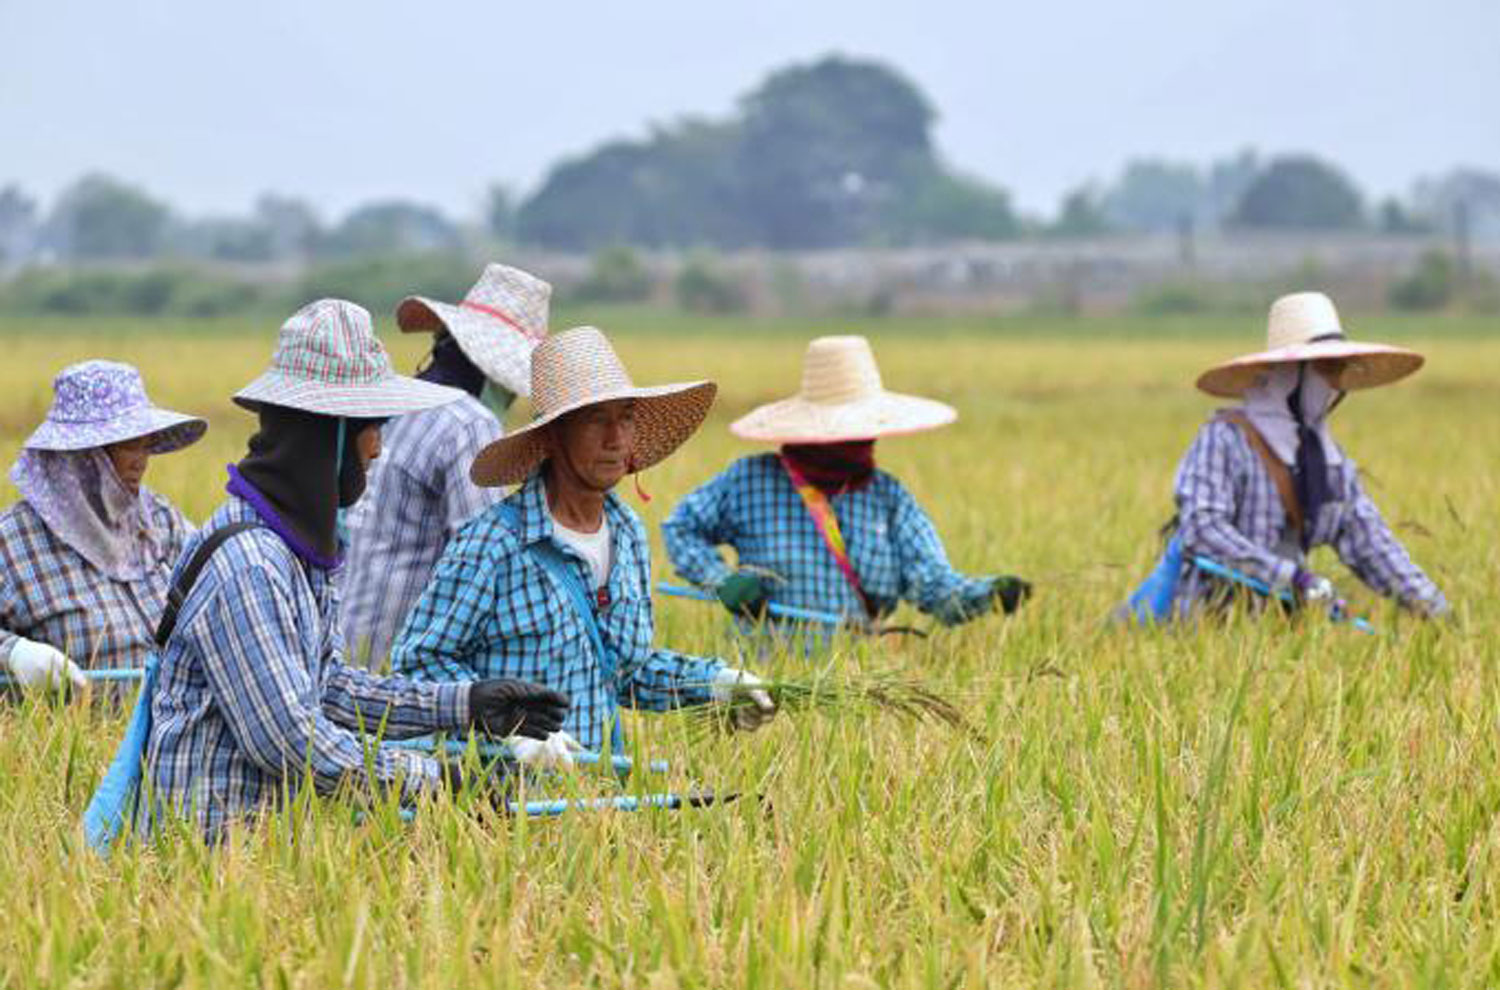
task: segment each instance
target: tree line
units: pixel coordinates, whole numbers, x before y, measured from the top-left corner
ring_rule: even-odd
[[[492,188],[482,217],[454,218],[431,206],[403,199],[369,203],[328,224],[305,199],[263,194],[246,216],[186,218],[148,191],[104,174],[86,175],[64,190],[46,210],[18,186],[0,187],[0,265],[13,268],[33,262],[120,261],[167,258],[237,263],[329,261],[462,251],[481,242],[573,252],[591,252],[622,243],[646,248],[779,249],[927,245],[963,241],[1181,230],[1375,230],[1406,234],[1471,226],[1464,234],[1500,236],[1500,174],[1470,169],[1419,182],[1409,196],[1373,202],[1340,167],[1309,153],[1262,157],[1247,150],[1202,166],[1152,157],[1129,161],[1113,179],[1069,191],[1051,218],[1021,216],[1003,187],[956,169],[943,160],[932,138],[936,112],[918,86],[894,69],[876,61],[832,56],[774,71],[723,119],[688,119],[560,161],[529,196],[517,197],[503,185]]]

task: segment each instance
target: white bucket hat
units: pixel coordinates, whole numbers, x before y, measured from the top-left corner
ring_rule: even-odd
[[[718,387],[710,380],[637,388],[605,335],[595,327],[579,327],[546,339],[533,353],[531,387],[535,418],[527,426],[489,444],[477,454],[469,473],[475,485],[491,487],[522,483],[548,455],[544,427],[569,412],[588,406],[623,399],[635,399],[636,444],[631,469],[644,470],[668,457],[700,427],[714,399]]]
[[[1263,371],[1274,365],[1322,360],[1341,360],[1347,363],[1334,385],[1344,392],[1387,385],[1416,372],[1424,362],[1423,356],[1411,350],[1387,345],[1347,340],[1336,309],[1330,297],[1320,292],[1303,292],[1282,296],[1273,303],[1269,312],[1266,350],[1239,357],[1209,369],[1198,378],[1196,387],[1216,397],[1237,398],[1254,385]]]
[[[395,374],[385,348],[374,334],[370,314],[362,307],[344,300],[324,299],[304,306],[283,323],[269,369],[233,396],[238,404],[253,411],[264,403],[325,415],[356,418],[385,418],[443,405],[461,398],[462,391]]]
[[[864,336],[826,336],[810,341],[804,358],[801,388],[796,396],[759,407],[731,424],[732,433],[747,440],[777,443],[812,444],[871,439],[928,430],[955,422],[958,413],[946,403],[885,390],[871,346]]]
[[[499,264],[489,264],[461,303],[454,305],[414,295],[401,301],[396,312],[398,325],[403,332],[435,332],[444,328],[453,336],[464,353],[485,376],[520,397],[529,397],[531,351],[547,337],[551,284],[521,270]]]

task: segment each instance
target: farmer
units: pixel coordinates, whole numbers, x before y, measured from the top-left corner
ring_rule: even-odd
[[[0,656],[9,675],[23,686],[85,687],[83,668],[130,668],[142,666],[151,647],[152,631],[166,601],[169,575],[192,528],[177,507],[142,484],[151,456],[178,451],[198,441],[207,429],[204,420],[153,407],[134,366],[96,359],[65,368],[54,380],[54,400],[45,421],[31,434],[10,474],[21,499],[0,516]]]
[[[1297,602],[1339,602],[1331,579],[1312,570],[1307,555],[1314,547],[1330,546],[1364,583],[1419,615],[1436,616],[1449,610],[1444,596],[1396,539],[1361,484],[1358,470],[1330,434],[1329,417],[1348,392],[1388,385],[1418,370],[1424,359],[1410,350],[1347,340],[1332,300],[1320,293],[1305,292],[1280,297],[1270,308],[1267,349],[1213,367],[1198,378],[1197,387],[1210,395],[1241,400],[1240,406],[1215,413],[1199,431],[1177,470],[1175,537],[1157,572],[1124,609],[1140,620],[1164,621],[1225,604],[1233,597],[1227,584],[1196,563],[1200,556],[1216,565],[1232,568],[1277,592],[1289,592]]]
[[[244,458],[229,468],[228,498],[184,551],[185,562],[221,527],[237,529],[214,550],[186,594],[148,690],[151,719],[144,763],[154,802],[140,801],[138,827],[150,830],[152,811],[190,817],[211,839],[291,792],[307,777],[322,794],[346,785],[365,790],[394,786],[409,798],[449,781],[438,761],[419,753],[370,744],[359,732],[380,729],[391,738],[472,727],[491,733],[545,736],[560,726],[567,699],[542,687],[509,681],[433,684],[376,675],[345,665],[331,573],[342,561],[338,516],[364,492],[367,465],[380,454],[380,425],[385,419],[455,401],[456,390],[395,375],[365,310],[351,303],[325,299],[302,308],[284,324],[270,369],[235,395],[235,401],[259,415],[259,427]]]
[[[952,569],[932,522],[898,480],[875,466],[875,439],[932,429],[955,421],[957,413],[944,403],[885,391],[869,342],[860,336],[818,337],[807,346],[799,395],[755,409],[731,425],[731,431],[744,439],[779,444],[779,451],[740,459],[680,503],[663,525],[664,543],[678,573],[686,580],[712,592],[744,626],[763,617],[771,604],[833,613],[858,626],[877,623],[904,599],[948,625],[965,622],[998,606],[1009,615],[1030,593],[1030,584],[1017,577],[968,577]],[[738,565],[728,566],[718,548],[722,543],[734,547]]]
[[[352,659],[375,670],[384,667],[397,631],[428,581],[441,552],[461,526],[504,495],[499,489],[475,486],[468,477],[468,467],[479,450],[503,434],[503,418],[515,397],[530,394],[530,351],[546,336],[550,285],[522,271],[492,263],[462,302],[455,306],[420,297],[405,298],[396,311],[402,331],[435,333],[429,361],[416,377],[461,390],[459,400],[399,418],[383,434],[381,459],[371,467],[367,492],[349,515],[349,561],[340,577],[341,625]]]
[[[566,691],[573,702],[566,724],[571,743],[597,749],[607,736],[621,748],[617,706],[657,711],[715,701],[735,701],[728,711],[739,728],[753,729],[774,715],[774,704],[753,675],[712,661],[654,648],[649,549],[642,521],[612,490],[625,476],[664,460],[698,429],[717,389],[711,382],[636,388],[603,333],[587,326],[547,339],[534,352],[531,383],[535,418],[528,426],[484,448],[472,465],[472,480],[483,486],[521,484],[520,489],[465,527],[449,545],[429,586],[412,611],[393,651],[394,668],[417,678],[442,681],[477,677],[518,676]]]

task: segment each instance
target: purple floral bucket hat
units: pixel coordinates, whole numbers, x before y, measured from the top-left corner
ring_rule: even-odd
[[[97,448],[142,437],[151,437],[151,453],[162,454],[178,451],[200,440],[208,428],[205,420],[154,406],[148,398],[139,370],[128,364],[104,360],[91,360],[67,367],[54,378],[54,400],[45,420],[24,443],[27,450],[74,451]]]

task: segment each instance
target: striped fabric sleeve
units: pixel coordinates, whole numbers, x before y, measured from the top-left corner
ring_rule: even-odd
[[[503,428],[496,418],[485,416],[464,424],[452,433],[452,442],[441,451],[438,471],[442,492],[442,510],[446,538],[451,540],[462,526],[504,497],[505,489],[476,486],[469,478],[469,466],[480,450],[503,435]]]
[[[167,559],[175,564],[181,556],[185,544],[196,532],[196,528],[176,506],[163,497],[159,497],[160,510],[157,514],[157,521],[163,527],[167,551]]]
[[[1276,588],[1290,585],[1297,565],[1248,539],[1235,525],[1236,494],[1248,483],[1248,472],[1265,470],[1259,465],[1245,460],[1254,456],[1231,424],[1212,420],[1201,429],[1185,455],[1177,474],[1175,490],[1180,535],[1186,553],[1205,556],[1223,565],[1236,567]],[[1273,498],[1267,502],[1284,519],[1280,505]]]
[[[714,589],[733,573],[718,549],[719,545],[731,542],[733,534],[728,531],[728,499],[738,483],[734,473],[743,468],[737,463],[694,491],[681,501],[661,526],[665,548],[674,568],[683,580],[702,588]]]
[[[391,652],[392,668],[399,673],[425,681],[459,681],[476,679],[478,672],[460,658],[478,655],[486,645],[486,625],[498,611],[493,568],[483,557],[483,539],[468,540],[462,533],[441,557],[425,590],[412,608]]]
[[[416,753],[379,748],[374,751],[367,769],[365,749],[355,736],[337,725],[324,710],[322,692],[311,672],[317,669],[318,658],[304,656],[305,645],[294,631],[300,627],[289,577],[265,562],[235,562],[229,553],[211,560],[213,594],[188,630],[210,688],[234,739],[248,759],[265,772],[282,777],[308,770],[318,791],[328,793],[345,784],[399,784],[409,796],[439,780],[439,764]]]
[[[933,523],[906,488],[892,479],[894,501],[891,532],[899,555],[901,595],[922,611],[949,625],[961,623],[988,611],[992,603],[993,579],[968,577],[951,566],[941,539]]]
[[[709,684],[723,666],[719,661],[699,658],[669,650],[648,648],[632,658],[620,657],[615,674],[617,700],[624,706],[640,710],[661,711],[710,703],[712,699]],[[638,587],[647,590],[641,614],[645,619],[644,641],[648,643],[651,637],[651,570],[649,554],[646,550],[647,537],[643,524],[632,515],[629,521],[634,546],[639,550],[634,555]]]
[[[1430,615],[1445,614],[1449,608],[1446,598],[1433,582],[1412,560],[1406,549],[1394,535],[1359,480],[1358,473],[1351,462],[1347,473],[1345,497],[1350,506],[1332,543],[1340,558],[1368,586],[1385,595],[1395,597],[1404,607]]]
[[[351,730],[372,734],[379,730],[384,738],[401,739],[437,731],[462,729],[468,726],[468,701],[470,686],[468,682],[420,682],[400,676],[382,676],[335,661],[328,664],[323,681],[322,708],[336,724]]]
[[[7,664],[12,650],[21,637],[12,630],[17,623],[18,618],[17,605],[12,573],[9,567],[0,567],[0,656]]]

